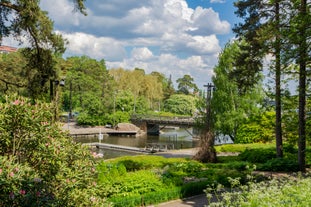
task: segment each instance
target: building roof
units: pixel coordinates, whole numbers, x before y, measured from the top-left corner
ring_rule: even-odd
[[[17,50],[17,48],[9,46],[0,46],[0,53],[5,53],[16,52]]]

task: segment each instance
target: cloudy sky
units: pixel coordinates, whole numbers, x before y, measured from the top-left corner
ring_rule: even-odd
[[[125,69],[142,68],[148,73],[155,71],[162,73],[167,77],[171,75],[174,82],[186,74],[191,75],[199,88],[203,88],[204,84],[210,82],[213,68],[217,62],[218,55],[224,45],[234,36],[231,30],[237,20],[234,14],[233,0],[90,0],[86,0],[87,16],[73,12],[72,0],[41,0],[42,9],[48,11],[50,18],[54,21],[55,31],[62,33],[69,42],[65,57],[86,55],[92,58],[105,60],[108,69],[121,67]]]

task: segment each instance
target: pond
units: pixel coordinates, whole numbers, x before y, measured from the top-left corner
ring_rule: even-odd
[[[192,131],[192,128],[186,129],[174,127],[170,128],[165,128],[161,130],[161,134],[159,136],[155,136],[147,135],[139,137],[129,136],[104,136],[101,142],[104,143],[110,144],[127,146],[131,147],[144,148],[150,143],[157,144],[166,144],[173,145],[175,149],[181,149],[197,147],[199,144],[199,140],[194,138],[188,133]],[[123,151],[108,149],[98,149],[97,152],[103,154],[105,158],[111,158],[128,155],[134,155],[138,153]],[[93,136],[83,136],[75,138],[75,142],[88,143],[99,142],[97,134]]]

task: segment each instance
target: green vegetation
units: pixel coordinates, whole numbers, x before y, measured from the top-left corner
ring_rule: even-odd
[[[115,206],[124,206],[125,202],[129,206],[138,206],[144,204],[153,204],[173,199],[191,196],[202,193],[208,184],[219,183],[227,187],[229,183],[227,179],[228,176],[237,177],[242,177],[245,181],[245,176],[249,171],[246,166],[232,165],[219,165],[210,166],[196,161],[179,158],[164,158],[160,156],[136,156],[134,157],[123,157],[98,163],[97,169],[99,173],[98,180],[98,185],[104,189],[105,195],[109,201],[113,202]]]
[[[230,179],[231,186],[231,190],[226,190],[228,191],[220,194],[218,190],[222,188],[217,189],[210,187],[206,189],[207,195],[209,202],[209,206],[213,207],[228,206],[236,207],[241,206],[249,207],[253,206],[274,207],[282,206],[283,207],[298,207],[309,206],[311,201],[309,194],[311,183],[311,179],[308,177],[297,176],[295,177],[284,177],[276,178],[266,181],[255,183],[252,180],[245,185],[241,185],[239,179]],[[217,194],[218,202],[213,203],[210,199]]]
[[[0,190],[0,206],[102,206],[104,199],[99,196],[99,189],[94,187],[97,177],[95,169],[95,162],[88,148],[82,146],[73,142],[70,137],[59,129],[59,125],[53,121],[53,113],[49,104],[38,102],[35,105],[31,100],[15,96],[5,98],[4,103],[0,103],[0,180],[1,187]]]
[[[153,204],[173,199],[185,197],[203,193],[207,186],[216,186],[220,185],[229,188],[231,179],[239,179],[242,184],[247,184],[247,177],[256,165],[258,170],[271,171],[286,171],[291,172],[299,170],[296,158],[297,149],[290,145],[284,147],[284,159],[277,158],[272,145],[262,144],[241,144],[217,146],[216,151],[221,152],[239,152],[239,156],[229,156],[219,157],[218,163],[202,163],[193,160],[181,158],[166,158],[159,156],[127,156],[114,159],[96,162],[88,149],[79,144],[75,144],[67,135],[59,130],[57,122],[54,122],[52,111],[49,104],[38,102],[34,104],[31,100],[15,96],[7,97],[0,106],[0,129],[1,133],[0,150],[0,182],[2,186],[0,195],[1,205],[6,206],[27,206],[35,204],[47,206],[105,206],[111,202],[116,206],[136,206]]]
[[[279,172],[304,172],[311,163],[309,148],[311,122],[306,110],[310,104],[310,97],[306,95],[310,89],[307,73],[310,68],[310,26],[310,3],[305,0],[297,1],[260,1],[252,0],[236,1],[237,16],[244,20],[233,29],[238,38],[232,42],[228,43],[220,55],[218,64],[214,68],[215,75],[212,79],[216,90],[210,90],[206,98],[193,82],[193,78],[187,74],[177,80],[178,90],[174,89],[171,78],[157,72],[145,73],[144,69],[137,68],[126,70],[122,68],[107,70],[105,60],[96,60],[87,56],[62,58],[65,48],[62,36],[54,33],[52,21],[39,6],[40,1],[0,1],[2,14],[0,36],[0,43],[4,37],[15,37],[26,42],[28,46],[10,54],[0,54],[0,185],[0,206],[108,206],[110,201],[116,206],[140,206],[201,193],[209,185],[208,191],[218,192],[219,186],[231,187],[233,191],[223,195],[221,206],[280,206],[305,206],[309,204],[310,179],[299,177],[294,179],[276,180],[257,183],[257,177],[250,181],[246,178],[256,166],[256,170]],[[241,144],[216,146],[217,152],[238,152],[239,156],[230,156],[218,157],[218,163],[202,163],[187,159],[169,159],[153,156],[124,157],[102,162],[96,162],[87,148],[75,143],[59,129],[58,116],[65,111],[71,114],[78,112],[77,122],[82,125],[114,125],[120,122],[128,122],[132,114],[155,114],[176,116],[197,115],[198,122],[205,128],[208,147],[201,149],[213,149],[214,134],[229,135],[233,141]],[[273,90],[263,91],[262,81],[263,75],[263,58],[268,54],[273,56],[270,66],[274,82]],[[293,96],[286,87],[287,78],[298,82],[297,95]],[[85,15],[84,0],[74,0],[75,9]],[[65,87],[61,84],[60,80],[65,80]]]

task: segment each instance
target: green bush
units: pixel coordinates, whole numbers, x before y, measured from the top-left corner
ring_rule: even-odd
[[[93,115],[89,115],[85,113],[80,113],[76,120],[78,125],[91,126],[102,126],[107,124],[111,124],[112,122],[113,121],[109,121],[108,116],[103,116],[105,115],[99,116]]]
[[[274,149],[246,149],[245,151],[240,154],[239,155],[239,156],[242,161],[246,161],[252,163],[264,163],[271,159],[275,158],[276,157],[276,153]]]
[[[154,192],[166,188],[167,186],[161,182],[160,176],[156,173],[149,170],[139,170],[141,171],[130,172],[120,175],[116,175],[116,173],[110,173],[117,176],[112,177],[108,174],[106,178],[103,172],[99,172],[100,177],[99,178],[98,183],[105,191],[103,195],[106,197],[123,196],[129,196],[138,194],[142,194],[150,192]],[[110,169],[113,170],[113,168]]]
[[[257,166],[257,169],[260,170],[264,171],[285,172],[298,172],[299,170],[299,166],[297,160],[295,160],[287,158],[276,158],[269,160],[263,164]]]
[[[127,172],[125,166],[121,164],[113,164],[102,162],[97,165],[98,177],[98,179],[100,183],[105,183],[112,182],[117,178],[126,174]]]
[[[58,124],[53,122],[54,116],[52,112],[56,109],[50,106],[50,105],[38,102],[34,105],[32,100],[14,96],[7,98],[5,103],[0,103],[0,175],[0,206],[21,206],[30,204],[30,206],[40,204],[47,206],[103,206],[105,201],[97,195],[101,191],[95,186],[96,177],[95,162],[88,148],[83,147],[79,144],[75,144],[67,134],[61,130]]]
[[[116,158],[112,160],[108,160],[107,163],[122,164],[125,166],[128,171],[134,171],[143,169],[162,168],[168,165],[172,165],[173,163],[186,162],[187,160],[183,158],[165,158],[161,156],[145,155],[140,155],[138,156],[125,156]]]

